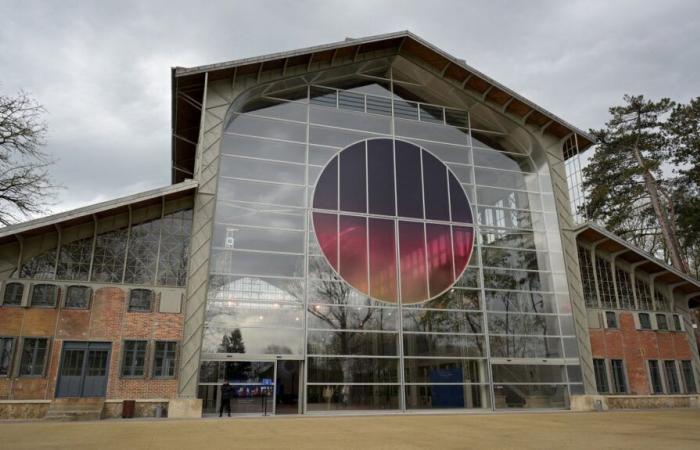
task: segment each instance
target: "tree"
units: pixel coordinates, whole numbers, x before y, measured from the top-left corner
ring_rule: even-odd
[[[678,237],[677,217],[673,177],[666,175],[663,165],[669,158],[668,140],[664,131],[664,119],[676,105],[669,99],[665,98],[655,102],[647,100],[642,96],[625,95],[625,105],[612,107],[608,110],[612,116],[604,128],[590,131],[598,140],[598,146],[590,163],[584,170],[584,188],[589,194],[585,209],[591,219],[603,221],[608,228],[626,238],[634,237],[637,241],[652,239],[659,235],[663,238],[663,247],[672,265],[683,272],[687,272],[687,267]],[[641,246],[649,251],[648,245]]]
[[[229,335],[224,335],[221,343],[218,350],[221,353],[245,353],[245,346],[242,338],[242,334],[239,328],[235,328]]]
[[[48,176],[47,167],[53,162],[42,150],[47,129],[42,117],[45,109],[23,91],[14,96],[0,95],[0,224],[5,225],[15,222],[23,215],[41,213],[52,193],[53,187]]]

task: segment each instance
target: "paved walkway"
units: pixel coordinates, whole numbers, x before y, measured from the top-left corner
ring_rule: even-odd
[[[116,420],[82,423],[32,422],[0,422],[0,449],[180,449],[201,450],[230,449],[420,449],[428,448],[445,449],[636,449],[700,449],[700,410],[662,410],[596,413],[529,413],[438,415],[412,415],[345,417],[244,418],[230,419],[174,420]]]

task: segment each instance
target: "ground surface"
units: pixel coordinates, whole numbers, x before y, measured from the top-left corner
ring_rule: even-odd
[[[82,423],[34,422],[0,422],[0,448],[4,450],[15,449],[188,449],[192,450],[237,449],[363,449],[531,449],[700,449],[700,410],[668,410],[595,413],[521,413],[470,415],[407,415],[397,416],[260,418],[181,420],[114,420]]]

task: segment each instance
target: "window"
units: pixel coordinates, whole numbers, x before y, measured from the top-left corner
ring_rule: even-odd
[[[611,362],[611,370],[613,385],[613,393],[627,393],[626,379],[623,361],[618,359],[612,359]]]
[[[648,284],[643,280],[637,277],[636,281],[638,308],[641,310],[652,310],[652,304],[650,292]]]
[[[652,329],[651,325],[650,316],[648,313],[639,313],[638,316],[639,319],[640,329],[645,330],[650,330]]]
[[[0,377],[5,376],[9,376],[11,368],[12,359],[15,339],[11,337],[0,337]]]
[[[661,291],[657,290],[655,290],[655,292],[656,310],[663,311],[670,311],[670,303],[668,297],[665,296]]]
[[[42,376],[44,371],[45,364],[48,351],[48,338],[24,338],[20,366],[20,376]]]
[[[681,363],[681,368],[684,382],[687,393],[695,393],[697,392],[694,375],[692,365],[690,360],[682,360]]]
[[[65,308],[72,309],[88,309],[90,304],[91,290],[88,286],[68,286],[66,293]]]
[[[153,291],[146,289],[132,289],[130,292],[130,296],[129,300],[128,311],[133,312],[150,312],[152,309]]]
[[[612,279],[610,262],[596,255],[596,271],[600,297],[603,308],[615,308],[616,304]]]
[[[153,376],[157,378],[170,378],[175,376],[177,348],[177,342],[156,341],[155,346],[154,363]]]
[[[618,295],[620,302],[620,307],[624,309],[634,309],[634,300],[632,291],[632,287],[630,279],[630,275],[625,271],[619,268],[616,268],[616,276]]]
[[[675,314],[671,317],[673,317],[674,330],[678,331],[682,331],[682,327],[681,323],[680,316],[676,314]]]
[[[615,312],[613,311],[606,311],[605,314],[607,328],[617,328],[617,317]]]
[[[55,307],[57,298],[58,288],[56,285],[46,284],[37,284],[32,286],[31,293],[31,306],[42,307]]]
[[[586,306],[594,307],[598,307],[597,295],[595,290],[593,270],[590,258],[590,251],[580,246],[578,246],[578,252],[579,260],[583,291]]]
[[[667,384],[669,393],[674,394],[680,394],[681,390],[675,361],[664,361],[664,366]]]
[[[660,330],[668,330],[668,327],[667,318],[665,314],[656,314],[657,328]]]
[[[663,384],[660,371],[659,364],[658,360],[648,360],[651,390],[653,394],[663,394]]]
[[[7,283],[5,286],[3,298],[3,305],[21,305],[24,289],[24,285],[21,283],[12,282],[14,283]]]
[[[606,363],[604,359],[594,359],[594,368],[596,383],[598,389],[598,393],[608,393],[609,391],[607,372]]]
[[[126,340],[123,345],[123,352],[122,369],[121,373],[123,377],[143,377],[145,373],[145,365],[146,357],[147,341],[137,340]]]

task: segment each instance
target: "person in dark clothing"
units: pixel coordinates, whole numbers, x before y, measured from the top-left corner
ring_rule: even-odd
[[[231,414],[231,410],[230,401],[234,394],[234,389],[229,383],[227,379],[223,384],[221,388],[221,404],[219,412],[219,416],[222,417],[223,411],[225,407],[230,418]]]

